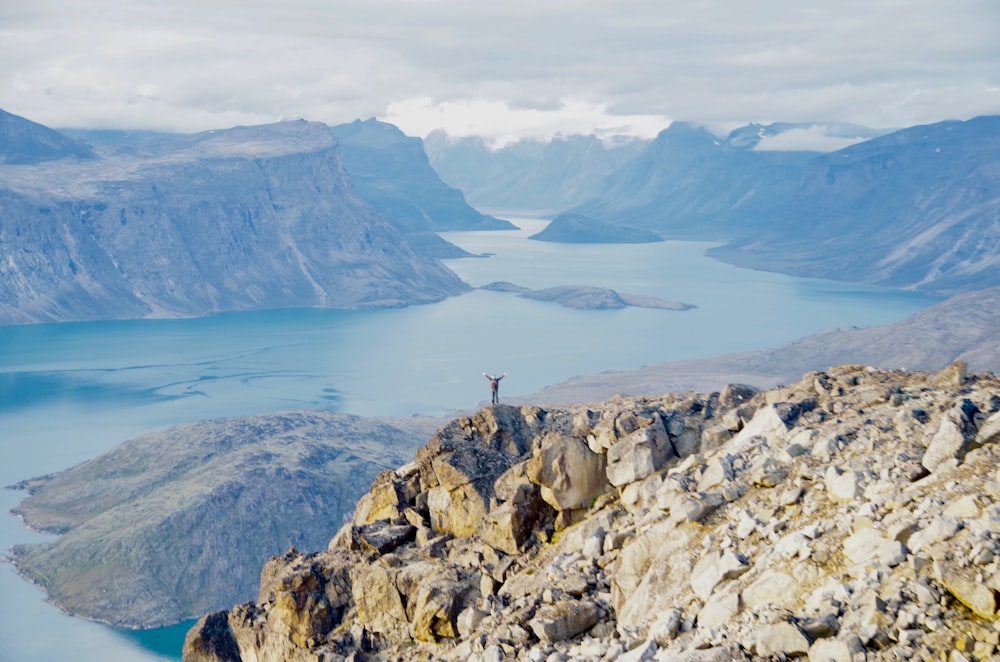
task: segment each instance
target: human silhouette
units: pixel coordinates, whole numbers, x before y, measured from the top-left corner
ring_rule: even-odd
[[[499,381],[505,377],[508,373],[504,373],[500,376],[492,375],[483,372],[483,376],[489,380],[491,389],[492,397],[491,404],[497,404],[499,401],[498,393]]]

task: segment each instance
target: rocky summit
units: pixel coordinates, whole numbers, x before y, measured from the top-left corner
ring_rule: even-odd
[[[991,374],[971,374],[958,362],[941,372],[927,374],[848,365],[807,374],[797,383],[767,391],[733,384],[715,393],[615,399],[599,404],[546,408],[496,405],[448,423],[419,450],[413,463],[380,474],[325,550],[306,554],[292,549],[264,566],[257,601],[205,616],[188,632],[184,660],[538,660],[977,660],[1000,659],[1000,445],[1000,380]]]

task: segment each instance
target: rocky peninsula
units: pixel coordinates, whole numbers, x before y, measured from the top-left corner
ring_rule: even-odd
[[[404,466],[381,473],[326,549],[305,553],[292,549],[264,565],[257,601],[207,615],[188,633],[185,660],[338,660],[349,659],[504,660],[808,660],[990,659],[998,653],[997,620],[1000,586],[1000,380],[991,374],[969,374],[963,362],[939,372],[910,372],[851,365],[811,372],[790,385],[766,391],[734,384],[716,392],[613,399],[599,404],[553,407],[495,405],[446,424]]]
[[[615,310],[630,307],[635,307],[681,311],[696,308],[693,304],[667,300],[655,296],[621,293],[609,288],[574,285],[557,286],[540,289],[532,289],[504,281],[498,281],[480,287],[479,289],[501,292],[511,292],[523,298],[556,303],[565,307],[583,310]]]
[[[148,628],[172,624],[249,598],[256,592],[261,564],[293,545],[308,549],[325,545],[330,533],[348,519],[370,481],[387,466],[405,463],[442,422],[429,418],[375,419],[321,411],[295,411],[182,424],[135,438],[96,458],[56,474],[31,479],[12,486],[31,494],[13,510],[32,528],[61,535],[48,542],[14,546],[13,559],[20,574],[45,589],[49,600],[71,615],[127,628]]]

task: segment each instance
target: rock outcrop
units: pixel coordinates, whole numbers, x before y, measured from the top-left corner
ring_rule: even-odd
[[[921,659],[986,660],[998,654],[997,621],[1000,583],[1000,379],[956,365],[942,373],[913,373],[849,365],[809,374],[792,385],[765,392],[736,385],[715,393],[615,399],[598,405],[553,408],[494,406],[456,420],[439,430],[411,464],[381,474],[326,550],[305,554],[295,550],[271,559],[263,570],[258,601],[208,615],[190,630],[185,646],[185,660],[338,660],[342,659],[545,660]]]
[[[533,289],[521,286],[505,281],[497,281],[479,287],[479,289],[501,292],[511,292],[523,298],[556,303],[565,307],[583,310],[618,310],[630,306],[646,308],[681,311],[692,309],[698,307],[692,304],[668,300],[653,296],[624,293],[620,293],[612,289],[590,286],[571,285],[557,286],[540,289]]]

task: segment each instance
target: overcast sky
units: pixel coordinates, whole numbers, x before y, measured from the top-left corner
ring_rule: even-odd
[[[335,124],[377,116],[418,137],[440,127],[455,135],[479,134],[501,142],[517,136],[597,131],[652,136],[678,118],[729,128],[752,121],[840,121],[885,129],[1000,112],[1000,2],[996,0],[686,0],[583,1],[365,0],[0,0],[0,108],[53,127],[116,128],[195,131],[300,117]]]

